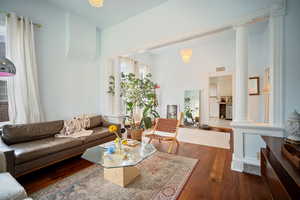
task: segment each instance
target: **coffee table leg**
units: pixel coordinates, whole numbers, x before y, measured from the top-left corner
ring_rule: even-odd
[[[119,185],[123,187],[127,186],[130,183],[140,174],[139,169],[136,167],[132,166],[132,167],[111,168],[104,168],[104,178],[115,184]]]

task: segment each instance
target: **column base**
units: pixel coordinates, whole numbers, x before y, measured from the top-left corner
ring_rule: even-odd
[[[242,159],[235,158],[234,154],[232,155],[231,170],[239,172],[243,172],[244,170],[244,163]]]

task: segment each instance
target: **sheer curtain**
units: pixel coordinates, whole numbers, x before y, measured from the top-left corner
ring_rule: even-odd
[[[15,64],[16,70],[16,75],[8,79],[8,90],[9,112],[9,118],[12,123],[29,123],[42,121],[43,117],[42,116],[39,93],[38,85],[37,72],[37,67],[35,51],[34,36],[34,28],[32,23],[26,18],[19,18],[13,13],[6,18],[7,24],[7,57]]]

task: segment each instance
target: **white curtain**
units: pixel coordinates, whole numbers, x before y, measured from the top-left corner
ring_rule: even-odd
[[[12,123],[29,123],[42,121],[42,114],[41,110],[39,93],[37,76],[37,67],[35,51],[34,34],[34,25],[26,18],[18,17],[13,13],[7,17],[7,57],[15,64],[16,70],[16,75],[8,79],[8,90],[9,112],[9,118]]]

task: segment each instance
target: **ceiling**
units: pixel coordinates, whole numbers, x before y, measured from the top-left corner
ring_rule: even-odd
[[[155,7],[169,0],[104,0],[104,6],[100,8],[95,8],[90,6],[88,0],[47,0],[53,3],[58,6],[71,11],[88,19],[92,22],[97,24],[98,27],[102,29],[119,23],[127,19],[145,11]]]

